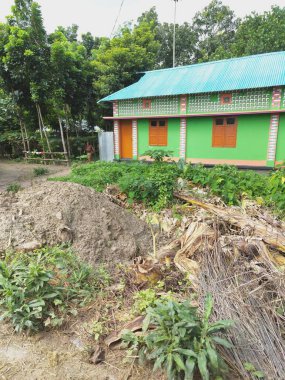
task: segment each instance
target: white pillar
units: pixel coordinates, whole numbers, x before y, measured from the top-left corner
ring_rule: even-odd
[[[138,147],[137,140],[138,142],[137,135],[137,120],[132,120],[132,149],[133,159],[137,159],[138,157]]]
[[[114,120],[114,150],[115,158],[118,159],[120,155],[119,140],[119,122],[118,120]]]
[[[181,118],[180,121],[180,151],[179,155],[181,159],[185,159],[186,157],[186,136],[187,122],[186,118]]]
[[[279,121],[279,114],[272,114],[271,117],[270,121],[269,136],[268,146],[267,155],[267,159],[268,165],[273,166],[275,165],[276,149],[278,133]]]

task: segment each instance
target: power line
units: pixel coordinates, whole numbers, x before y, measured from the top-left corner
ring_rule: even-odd
[[[115,22],[110,35],[110,39],[112,36],[118,21],[123,5],[125,0],[122,0],[121,3],[118,14],[116,18]]]

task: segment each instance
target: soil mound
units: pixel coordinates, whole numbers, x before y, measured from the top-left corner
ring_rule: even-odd
[[[24,190],[14,195],[6,193],[0,193],[0,253],[10,248],[20,251],[26,251],[46,245],[54,245],[70,241],[76,252],[86,261],[91,263],[106,262],[120,262],[129,260],[139,254],[146,254],[151,245],[151,235],[146,224],[127,211],[109,201],[107,197],[88,188],[74,183],[52,182],[47,182]]]

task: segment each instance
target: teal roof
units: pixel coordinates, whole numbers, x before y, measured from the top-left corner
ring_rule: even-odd
[[[139,81],[108,96],[99,101],[109,101],[125,99],[173,95],[224,91],[259,88],[278,86],[285,85],[285,51],[270,53],[210,62],[177,67],[146,72]]]

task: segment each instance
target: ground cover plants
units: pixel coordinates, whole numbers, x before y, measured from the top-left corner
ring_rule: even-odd
[[[188,301],[180,302],[167,298],[156,301],[155,305],[147,308],[146,315],[143,326],[144,335],[138,336],[130,331],[125,331],[123,335],[123,340],[125,344],[135,351],[139,358],[149,360],[154,363],[153,368],[154,371],[161,369],[166,370],[168,380],[177,379],[183,379],[192,380],[195,374],[199,373],[203,380],[216,379],[221,379],[221,375],[226,372],[226,367],[215,346],[220,345],[231,348],[231,344],[225,339],[221,335],[224,331],[232,326],[234,322],[227,320],[222,320],[211,323],[210,320],[213,308],[213,302],[212,297],[208,295],[205,302],[204,314],[201,316],[198,312],[198,308],[191,305]]]
[[[98,191],[104,191],[107,185],[114,184],[118,185],[119,189],[126,194],[129,202],[141,202],[158,210],[171,205],[174,199],[174,192],[177,188],[177,182],[180,177],[186,182],[186,187],[200,186],[207,189],[210,194],[219,196],[227,205],[241,205],[244,198],[254,199],[260,204],[270,207],[283,218],[285,214],[285,170],[281,169],[268,173],[261,174],[251,170],[245,171],[240,170],[233,166],[223,165],[218,165],[212,168],[207,168],[202,165],[191,165],[159,162],[151,164],[142,162],[127,163],[123,162],[106,163],[101,162],[86,164],[77,164],[72,169],[71,176],[57,179],[58,180],[75,182],[93,188]]]
[[[52,247],[26,253],[15,253],[7,254],[0,262],[0,305],[1,319],[9,319],[17,332],[24,330],[37,331],[49,326],[54,327],[62,324],[68,315],[76,315],[78,309],[91,300],[95,293],[107,285],[109,280],[104,271],[100,270],[96,271],[78,259],[70,248]]]

